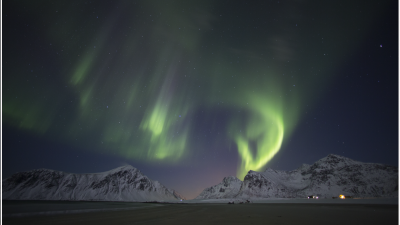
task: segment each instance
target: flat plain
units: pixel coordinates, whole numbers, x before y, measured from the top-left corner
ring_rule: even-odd
[[[150,202],[148,207],[139,207],[121,210],[103,211],[42,215],[2,217],[3,224],[72,224],[76,225],[81,224],[93,225],[110,224],[185,224],[291,224],[338,224],[342,225],[351,224],[398,224],[398,205],[388,204],[314,204],[292,203],[276,203],[270,204],[266,203],[250,204],[223,204],[213,203],[209,204],[205,203],[199,204],[162,204],[158,203],[152,208]]]

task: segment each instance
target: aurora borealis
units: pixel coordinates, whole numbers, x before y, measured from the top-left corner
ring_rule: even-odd
[[[105,171],[127,163],[142,170],[148,177],[176,190],[189,198],[193,198],[205,188],[221,181],[224,176],[235,175],[242,180],[249,170],[261,171],[268,167],[291,170],[333,152],[362,161],[397,164],[398,118],[398,84],[397,57],[398,42],[397,3],[390,1],[379,2],[261,1],[248,2],[232,1],[4,1],[3,6],[2,112],[3,125],[3,176],[13,172],[43,167],[77,173]]]

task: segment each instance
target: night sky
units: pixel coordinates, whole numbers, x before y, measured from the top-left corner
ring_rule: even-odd
[[[76,173],[102,172],[128,164],[139,169],[152,180],[157,180],[191,200],[205,188],[220,183],[225,176],[236,175],[241,181],[249,170],[262,171],[269,167],[279,170],[293,170],[305,163],[310,164],[332,153],[360,161],[398,165],[398,1],[366,1],[362,0],[340,1],[228,1],[224,0],[174,1],[26,1],[10,0],[2,3],[2,179],[16,172],[44,168]]]

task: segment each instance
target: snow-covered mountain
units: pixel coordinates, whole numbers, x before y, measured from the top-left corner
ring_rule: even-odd
[[[221,196],[225,196],[222,198],[231,198],[235,197],[238,193],[242,184],[242,181],[241,181],[237,178],[233,176],[229,176],[231,177],[225,177],[222,182],[214,186],[207,188],[198,196],[194,199],[212,199],[221,198]]]
[[[364,163],[352,160],[348,158],[332,154],[319,160],[312,165],[303,164],[301,167],[292,171],[281,171],[270,169],[270,168],[263,172],[249,171],[242,182],[235,181],[233,185],[241,185],[235,196],[233,192],[228,193],[219,191],[214,187],[220,187],[222,183],[210,188],[206,188],[196,199],[215,198],[255,198],[304,198],[310,195],[317,195],[321,197],[330,198],[340,194],[349,195],[357,197],[389,197],[398,196],[398,169],[397,167],[373,163]]]
[[[40,169],[24,172],[20,172],[13,175],[9,178],[3,180],[2,185],[2,200],[82,200],[105,201],[160,201],[179,200],[184,198],[173,190],[167,188],[157,181],[153,181],[146,177],[137,169],[131,166],[124,166],[106,172],[86,174],[78,174],[68,173],[46,169]]]

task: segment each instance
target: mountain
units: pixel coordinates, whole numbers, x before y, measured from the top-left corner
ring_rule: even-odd
[[[67,200],[110,201],[164,201],[185,199],[173,190],[167,188],[157,181],[153,181],[146,177],[137,169],[131,166],[124,166],[106,172],[86,174],[78,174],[68,173],[46,169],[38,169],[30,171],[17,173],[2,181],[2,200]]]
[[[233,176],[229,176],[231,177],[225,177],[222,182],[214,186],[207,188],[198,196],[194,199],[208,199],[227,198],[234,198],[238,193],[241,187],[242,183],[239,179]]]
[[[210,188],[206,188],[196,199],[215,198],[255,198],[305,198],[310,195],[317,195],[324,198],[330,198],[342,194],[357,197],[389,197],[398,196],[398,169],[397,167],[373,163],[363,163],[338,155],[331,154],[326,157],[319,160],[312,165],[304,164],[297,169],[290,171],[281,171],[268,168],[263,172],[249,171],[245,177],[243,182],[235,182],[235,185],[241,185],[239,191],[227,194],[218,190],[214,187],[219,187],[222,183]]]

